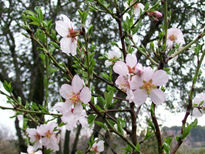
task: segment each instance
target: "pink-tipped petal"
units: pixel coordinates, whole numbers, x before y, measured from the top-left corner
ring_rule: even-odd
[[[154,89],[150,91],[150,97],[153,102],[157,105],[162,104],[165,100],[165,93],[163,92],[159,89]]]
[[[72,87],[71,86],[67,84],[63,84],[60,89],[59,91],[61,96],[65,99],[69,99],[71,97],[72,91]]]
[[[154,73],[152,77],[153,83],[153,84],[157,86],[159,86],[164,85],[168,82],[169,78],[168,74],[164,71],[163,70],[159,70],[155,72]]]
[[[88,87],[84,87],[86,88],[83,88],[80,94],[80,100],[85,104],[87,104],[91,99],[91,92]]]
[[[118,61],[114,64],[113,68],[114,72],[120,75],[125,76],[128,74],[128,70],[127,66],[124,62],[120,61]]]
[[[132,68],[135,66],[136,66],[137,62],[137,59],[135,55],[133,54],[127,54],[126,59],[126,64]]]
[[[141,105],[146,101],[147,95],[145,91],[140,89],[136,89],[134,92],[134,99],[133,100],[136,105],[140,106]]]
[[[82,79],[77,75],[76,74],[73,78],[72,83],[72,88],[74,93],[77,94],[79,91],[80,93],[80,91],[83,87],[83,83],[84,83]]]

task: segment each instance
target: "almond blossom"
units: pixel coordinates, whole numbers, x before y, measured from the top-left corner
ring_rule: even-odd
[[[193,109],[193,114],[192,112],[193,116],[197,117],[201,117],[205,112],[204,110],[205,108],[205,93],[204,93],[197,95],[193,100],[193,105],[196,105],[197,107]]]
[[[94,143],[91,148],[90,151],[92,151],[96,153],[94,154],[99,154],[99,153],[104,151],[104,141],[100,140],[100,141]]]
[[[62,103],[64,102],[61,102],[57,103],[54,107],[55,109],[63,114],[61,118],[61,119],[66,125],[66,129],[68,130],[72,130],[77,127],[77,124],[81,124],[83,127],[84,128],[88,128],[88,124],[87,115],[81,104],[76,104],[73,108],[72,104],[71,104],[68,102]]]
[[[122,62],[123,61],[118,61],[114,64],[113,69],[115,73],[119,74],[119,76],[115,82],[115,83],[121,90],[125,92],[130,89],[130,82],[132,78],[132,76],[137,75],[141,75],[142,73],[142,69],[141,65],[137,63],[137,59],[135,55],[133,54],[127,54],[126,59],[126,63]]]
[[[181,30],[177,28],[171,28],[167,30],[167,38],[166,45],[168,49],[174,48],[172,47],[176,44],[178,44],[179,46],[183,46],[181,45],[185,44],[185,42],[183,34]]]
[[[57,131],[54,131],[54,127],[55,128],[58,126],[57,123],[53,122],[49,122],[51,123],[41,125],[39,128],[39,132],[42,137],[42,142],[43,146],[44,146],[48,149],[50,149],[54,151],[58,151],[59,150],[59,146],[58,144],[59,140],[58,138]]]
[[[114,72],[120,75],[125,76],[130,75],[128,76],[136,74],[137,59],[135,55],[133,54],[127,54],[126,59],[126,63],[125,63],[121,61],[117,61],[113,67]]]
[[[27,132],[30,139],[30,142],[34,143],[33,148],[35,150],[39,149],[37,148],[42,148],[42,141],[40,133],[39,127],[38,125],[36,129],[34,128],[29,128],[25,131]]]
[[[105,61],[106,68],[107,67],[108,67],[113,64],[113,61],[111,60],[118,59],[122,56],[121,55],[119,51],[112,50],[114,51],[109,51],[108,54],[108,60]]]
[[[86,104],[90,101],[91,97],[91,93],[88,87],[85,87],[83,88],[84,83],[82,79],[77,75],[75,75],[72,80],[72,81],[71,85],[67,84],[63,84],[60,89],[60,93],[63,98],[68,102],[74,105],[76,105],[77,103],[84,102],[82,103]]]
[[[67,16],[63,15],[61,15],[62,20],[56,21],[56,25],[55,28],[58,34],[62,36],[63,37],[60,41],[60,47],[63,52],[67,54],[71,53],[74,57],[76,55],[77,41],[77,37],[76,37],[79,33],[79,31],[74,29],[73,23],[70,20]]]
[[[136,76],[134,76],[131,83],[131,89],[136,91],[133,92],[134,96],[134,100],[133,98],[134,103],[135,103],[140,106],[142,104],[145,102],[147,97],[149,96],[151,99],[156,105],[159,104],[163,103],[165,100],[165,94],[157,87],[160,86],[164,85],[168,82],[168,78],[169,78],[166,72],[162,70],[160,70],[154,71],[152,68],[149,67],[145,68],[144,67],[143,74],[140,76],[142,77]]]

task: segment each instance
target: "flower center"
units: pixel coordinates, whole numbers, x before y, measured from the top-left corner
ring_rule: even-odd
[[[95,147],[93,147],[92,149],[96,154],[98,151],[97,146]]]
[[[147,93],[148,94],[150,94],[151,89],[158,88],[152,83],[152,79],[148,81],[144,81],[143,79],[143,84],[140,88],[145,90]]]
[[[169,36],[169,39],[172,41],[176,41],[177,38],[176,35],[173,34]]]
[[[50,138],[52,134],[49,129],[45,134],[46,137],[49,138]]]
[[[71,98],[70,99],[74,105],[75,104],[78,102],[79,102],[80,98],[81,97],[77,94],[73,94]]]
[[[135,67],[131,68],[132,67],[128,66],[129,73],[131,74],[135,74]]]
[[[35,137],[37,141],[40,140],[40,134],[36,133],[35,136]]]
[[[75,39],[76,41],[76,37],[79,32],[80,31],[75,30],[72,28],[69,29],[69,35],[68,33],[67,37],[71,37],[73,42]]]

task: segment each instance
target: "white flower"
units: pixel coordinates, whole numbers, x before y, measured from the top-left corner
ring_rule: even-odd
[[[42,151],[40,150],[36,151],[33,146],[28,146],[27,150],[28,154],[42,154]]]
[[[74,30],[74,28],[72,22],[70,20],[67,16],[63,15],[61,15],[62,20],[56,21],[56,26],[55,28],[59,35],[61,35],[63,37],[60,41],[60,47],[63,52],[67,54],[71,53],[74,57],[76,54],[77,43],[77,39],[76,37],[79,32],[80,31]]]
[[[84,84],[83,80],[77,75],[76,74],[73,78],[72,83],[71,85],[67,84],[63,84],[60,89],[60,93],[63,98],[67,101],[75,105],[76,104],[80,102],[80,101],[84,103],[85,104],[86,104],[90,101],[91,97],[91,93],[88,87],[84,87],[83,89],[83,84]]]
[[[175,44],[179,44],[181,47],[184,43],[185,44],[184,38],[183,34],[181,30],[177,28],[171,28],[167,30],[167,40],[166,45],[168,49],[171,49],[174,45]]]
[[[140,11],[144,11],[144,5],[141,3],[136,3],[134,6],[134,12],[137,18],[139,18],[140,14]]]
[[[196,108],[193,109],[193,114],[192,112],[193,116],[197,117],[201,117],[205,112],[203,109],[205,108],[205,93],[203,93],[198,95],[193,99],[193,103],[195,106],[196,104],[198,108],[199,107],[202,109]]]
[[[95,152],[96,154],[100,154],[99,153],[104,151],[104,141],[100,140],[100,141],[94,143],[91,148],[91,151]]]
[[[37,129],[33,128],[29,128],[25,131],[27,132],[30,139],[30,143],[31,141],[33,143],[34,141],[34,143],[33,147],[35,151],[36,150],[39,148],[42,148],[42,140],[39,129],[39,126],[37,126]]]
[[[147,97],[149,96],[151,99],[156,105],[159,104],[163,103],[165,100],[165,95],[161,90],[156,87],[160,86],[165,85],[168,81],[169,78],[166,72],[162,70],[160,70],[154,71],[152,68],[148,67],[146,68],[144,68],[143,75],[142,73],[141,77],[137,76],[134,76],[132,79],[131,84],[130,82],[131,88],[132,90],[136,89],[134,92],[134,97],[133,101],[139,106],[145,102]]]
[[[43,146],[44,146],[48,149],[50,149],[54,151],[58,151],[59,150],[59,146],[58,144],[59,140],[58,139],[57,133],[58,132],[54,131],[54,127],[55,128],[58,126],[57,123],[53,122],[49,122],[51,123],[41,125],[39,128],[39,132],[42,137],[42,142]]]
[[[81,104],[77,104],[73,106],[71,103],[67,102],[64,103],[60,102],[55,105],[56,110],[57,110],[63,114],[61,118],[61,119],[65,124],[66,122],[66,129],[69,130],[74,130],[72,129],[76,128],[77,124],[79,123],[85,128],[89,127],[88,126],[87,117],[87,115]]]
[[[114,72],[120,75],[124,76],[128,76],[136,74],[137,59],[135,55],[133,54],[127,54],[126,59],[126,63],[125,63],[121,61],[117,61],[113,67]]]
[[[108,60],[105,61],[106,68],[107,67],[108,67],[113,64],[112,60],[115,59],[119,59],[121,56],[120,52],[115,50],[111,51],[109,51],[108,54]]]

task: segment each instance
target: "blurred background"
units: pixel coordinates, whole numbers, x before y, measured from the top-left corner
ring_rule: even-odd
[[[21,97],[22,103],[25,104],[27,100],[29,103],[34,102],[42,105],[45,100],[48,100],[50,106],[61,99],[58,92],[60,85],[65,82],[64,75],[61,71],[54,70],[49,79],[50,84],[46,87],[44,81],[46,72],[41,57],[41,53],[36,42],[24,37],[22,34],[27,32],[23,28],[22,13],[26,10],[34,10],[35,6],[40,6],[44,14],[44,20],[52,20],[53,28],[58,15],[63,14],[67,15],[75,24],[78,29],[80,28],[80,21],[77,9],[86,10],[89,6],[82,0],[2,0],[0,4],[0,82],[11,82],[13,89],[13,94],[16,98]],[[183,119],[185,103],[187,98],[195,69],[196,57],[195,53],[192,47],[167,66],[171,66],[170,71],[171,78],[166,91],[168,95],[166,104],[157,108],[157,116],[162,129],[165,136],[175,136],[180,130],[181,120]],[[171,18],[169,18],[170,27],[176,27],[181,29],[185,37],[186,44],[201,33],[205,26],[205,0],[176,0],[174,1],[168,1],[168,8],[170,11]],[[88,28],[91,24],[94,26],[91,40],[96,44],[96,52],[95,57],[97,61],[95,71],[97,73],[104,72],[108,72],[110,68],[105,68],[103,59],[98,59],[98,57],[103,55],[113,48],[113,42],[119,42],[118,27],[115,21],[109,16],[100,11],[96,13],[90,12],[86,24]],[[17,117],[15,112],[0,109],[0,154],[14,154],[23,151],[27,148],[23,133],[23,128],[24,118],[19,116]],[[188,154],[195,153],[204,153],[205,149],[205,122],[203,117],[199,121],[199,126],[191,131],[191,134],[187,137],[186,141],[180,149],[180,153]],[[161,30],[162,18],[158,23],[146,16],[142,21],[144,26],[140,26],[135,41],[137,45],[141,44],[150,51],[150,43],[154,42],[158,39],[158,35]],[[84,140],[88,140],[88,136],[82,135],[78,135],[81,131],[80,127],[74,132],[65,132],[61,145],[62,149],[69,145],[71,153],[75,153],[76,149],[85,149],[86,145],[82,144]],[[118,142],[117,136],[111,136],[107,134],[107,143],[105,153],[110,154],[113,149],[119,153],[122,153],[119,143],[123,146],[123,142]],[[68,57],[59,50],[54,50],[53,55],[59,62],[62,61],[69,67],[74,75],[73,61],[72,57]],[[152,153],[156,150],[156,142],[154,136],[142,148],[142,152],[147,154]],[[197,83],[196,90],[196,94],[200,93],[205,91],[204,65],[203,63],[201,75]],[[147,110],[143,107],[140,120],[144,123],[138,127],[139,138],[145,135],[143,129],[146,125],[147,114],[143,112]],[[104,84],[93,79],[94,86],[98,89],[97,93],[103,95]],[[96,124],[92,135],[97,136],[101,133],[106,134],[107,132],[103,131]],[[0,95],[0,106],[9,106],[6,98]],[[137,52],[138,61],[142,63],[148,63],[145,57]],[[125,0],[118,0],[121,10],[125,7]],[[154,4],[157,0],[142,0],[141,3],[145,3]],[[197,44],[204,44],[205,40],[201,39]],[[45,88],[49,88],[49,94],[45,93]],[[161,6],[158,11],[163,12],[163,8]],[[195,119],[190,117],[188,123]],[[129,116],[121,115],[126,117],[129,123]],[[64,153],[61,150],[58,154]],[[37,29],[34,25],[33,30]],[[76,147],[73,146],[75,141]],[[112,0],[107,2],[112,3]],[[205,47],[200,46],[201,49]],[[69,143],[66,138],[70,140]]]

